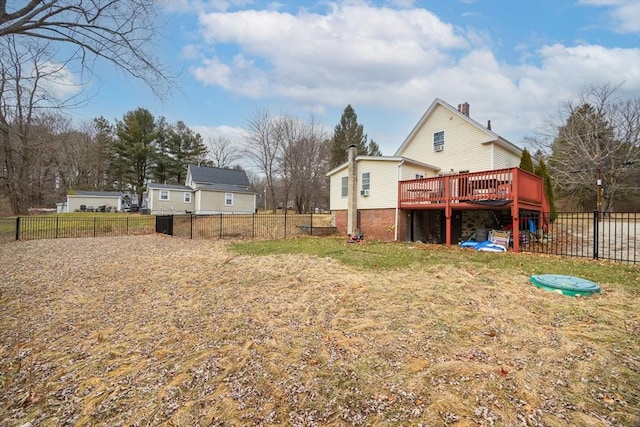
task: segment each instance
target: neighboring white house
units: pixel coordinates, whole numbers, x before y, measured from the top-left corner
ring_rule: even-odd
[[[256,194],[249,190],[250,185],[247,175],[243,170],[207,167],[189,165],[184,186],[153,183],[148,183],[148,205],[151,214],[183,214],[187,213],[202,214],[217,214],[222,213],[237,214],[256,213]]]
[[[66,203],[58,211],[63,212],[94,211],[103,209],[106,211],[122,211],[123,207],[123,201],[124,193],[120,192],[98,191],[88,191],[76,190],[71,191],[67,194]]]
[[[326,173],[330,180],[330,205],[335,225],[340,233],[353,234],[357,231],[373,239],[388,240],[411,240],[434,234],[444,241],[444,234],[456,237],[464,232],[463,227],[471,228],[490,220],[496,216],[510,213],[472,204],[459,204],[454,213],[453,207],[427,203],[419,208],[402,209],[399,197],[399,186],[401,181],[512,168],[518,168],[523,150],[491,130],[490,121],[485,127],[469,117],[469,104],[460,104],[457,109],[437,98],[430,106],[393,156],[355,156],[353,166],[355,183],[351,187],[349,181],[349,161]],[[354,194],[349,194],[349,188],[357,188]],[[350,214],[357,211],[357,219]],[[452,234],[451,227],[457,227]],[[465,225],[461,224],[466,215]],[[462,210],[468,213],[463,216]]]

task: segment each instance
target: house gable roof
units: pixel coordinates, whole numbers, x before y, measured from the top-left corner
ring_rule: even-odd
[[[244,170],[207,167],[193,165],[189,165],[188,170],[188,177],[190,173],[191,179],[194,183],[207,185],[220,184],[224,184],[242,187],[249,187],[250,183]]]
[[[363,160],[380,161],[384,161],[401,163],[408,163],[423,167],[438,172],[442,169],[441,168],[422,162],[414,160],[409,158],[398,156],[366,156],[358,156],[355,158],[356,162]],[[340,171],[348,167],[348,161],[342,164],[331,170],[326,173],[326,176],[331,176]]]
[[[398,149],[394,155],[399,156],[414,139],[416,135],[429,119],[438,106],[442,106],[458,117],[476,128],[488,136],[489,141],[483,142],[483,145],[494,143],[498,144],[503,148],[517,155],[521,155],[522,149],[486,127],[482,125],[468,116],[439,98],[436,98]]]

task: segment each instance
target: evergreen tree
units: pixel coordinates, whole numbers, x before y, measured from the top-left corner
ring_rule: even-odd
[[[171,161],[169,165],[170,181],[180,184],[184,184],[188,164],[205,165],[208,150],[201,135],[195,132],[191,129],[182,121],[178,121],[175,125],[171,127],[169,134],[169,150]]]
[[[114,144],[116,156],[115,167],[127,186],[135,191],[138,196],[138,202],[141,207],[147,180],[152,163],[156,155],[156,124],[153,116],[147,109],[140,108],[125,114],[122,121],[118,121],[116,125],[116,132],[117,138]]]
[[[341,117],[340,122],[335,128],[332,142],[330,168],[333,168],[347,161],[348,157],[347,149],[352,145],[355,145],[359,155],[368,155],[377,156],[381,155],[379,147],[373,140],[367,145],[368,138],[363,129],[363,125],[357,123],[357,115],[351,105],[347,105]]]
[[[530,154],[526,148],[525,148],[522,153],[519,168],[531,173],[533,173],[534,169],[532,159]]]
[[[153,167],[153,181],[164,184],[169,183],[169,177],[172,160],[170,152],[170,127],[163,116],[158,121],[156,127],[157,134],[156,141],[156,150]]]
[[[366,153],[370,156],[382,156],[382,154],[379,148],[379,145],[372,139],[369,143],[368,147],[367,148],[368,153]]]
[[[197,164],[202,165],[206,163],[207,148],[203,141],[202,137],[186,126],[185,122],[179,121],[174,125],[168,125],[163,117],[158,121],[157,144],[157,150],[153,172],[154,179],[160,183],[179,184],[183,184],[186,177],[186,172],[188,164]]]
[[[539,176],[543,179],[543,189],[547,198],[549,204],[550,212],[550,220],[553,221],[557,218],[557,212],[555,204],[555,199],[551,177],[544,161],[541,157],[534,172],[534,173]]]

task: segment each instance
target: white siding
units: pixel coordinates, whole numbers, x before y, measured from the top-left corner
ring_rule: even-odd
[[[151,188],[149,191],[149,205],[150,213],[155,215],[170,214],[183,214],[187,211],[193,212],[195,208],[193,192],[191,195],[191,203],[184,203],[184,196],[185,190]],[[160,191],[169,191],[169,200],[160,200]]]
[[[233,214],[251,214],[255,213],[255,194],[251,193],[233,193],[233,205],[229,206],[225,205],[225,194],[229,192],[221,191],[211,191],[201,190],[196,192],[196,201],[197,213],[202,214],[235,213]]]
[[[368,209],[395,208],[397,205],[398,169],[399,161],[362,160],[358,162],[358,196],[357,203],[358,209]],[[370,172],[370,191],[367,197],[361,195],[362,185],[361,179],[362,173]]]
[[[342,197],[341,192],[341,179],[348,176],[348,168],[344,168],[330,177],[330,210],[343,210],[347,209],[347,197]]]
[[[87,207],[92,207],[93,209],[97,209],[101,206],[106,206],[115,209],[120,209],[122,208],[119,197],[107,197],[84,195],[67,195],[67,205],[68,209],[67,212],[72,212],[79,211],[81,205],[85,205]]]
[[[441,168],[441,173],[447,173],[452,169],[457,172],[461,170],[478,171],[491,169],[491,144],[482,145],[483,142],[487,142],[493,139],[490,133],[485,132],[439,104],[425,123],[417,132],[412,140],[399,155],[425,163],[435,165]],[[445,140],[443,152],[433,152],[433,134],[440,131],[445,131]]]
[[[407,180],[416,179],[416,174],[422,175],[426,178],[436,176],[436,173],[430,169],[411,164],[412,163],[404,163],[401,168],[401,173],[400,180]]]
[[[520,156],[517,156],[506,150],[498,146],[493,145],[493,152],[494,164],[492,169],[498,169],[518,167],[520,163]]]
[[[368,209],[395,208],[397,204],[398,166],[401,163],[397,160],[379,159],[375,160],[369,159],[361,159],[357,161],[357,205],[358,209]],[[330,176],[330,210],[347,210],[348,197],[342,197],[341,184],[342,178],[348,177],[348,168],[346,167]],[[362,173],[370,173],[370,185],[369,196],[362,195]]]

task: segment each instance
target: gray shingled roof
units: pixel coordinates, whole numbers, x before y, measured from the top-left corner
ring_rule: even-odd
[[[193,181],[197,183],[206,184],[226,184],[245,187],[249,187],[250,183],[244,170],[203,167],[194,165],[190,165],[191,175]]]

